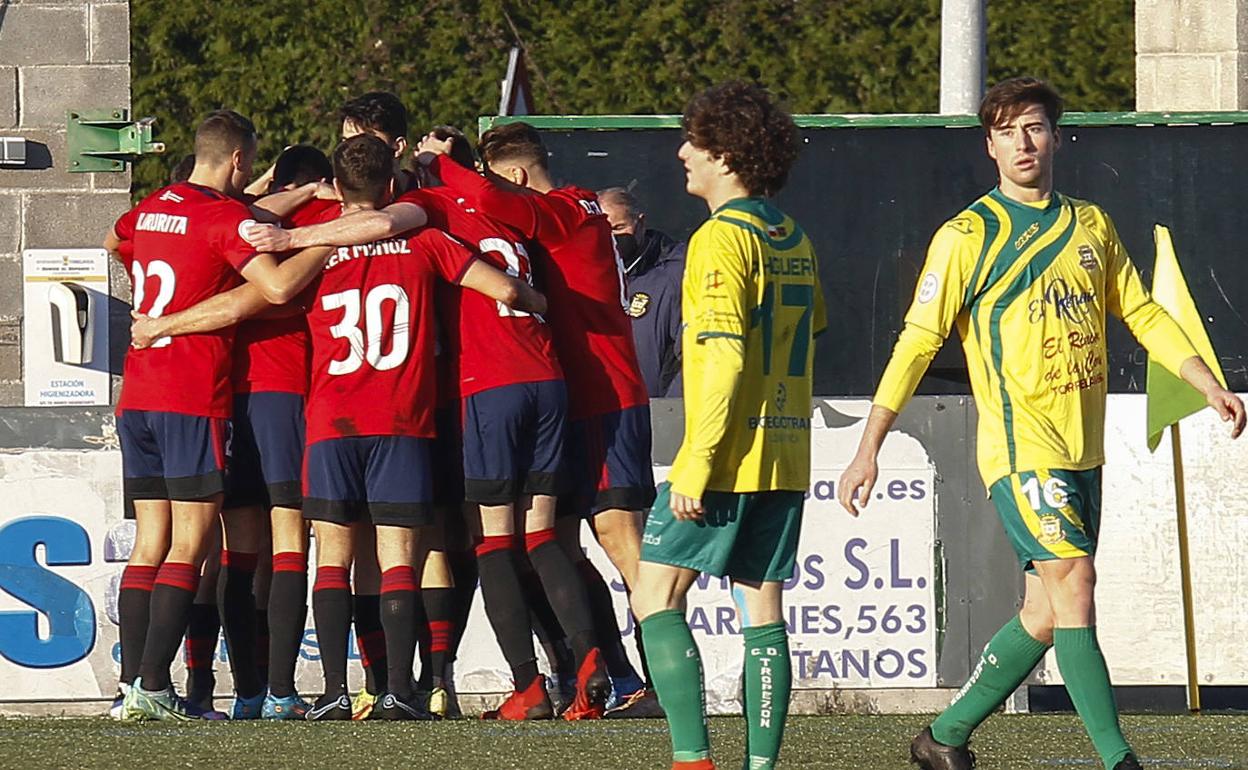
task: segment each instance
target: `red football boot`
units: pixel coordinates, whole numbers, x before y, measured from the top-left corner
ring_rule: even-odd
[[[554,715],[554,710],[546,690],[545,677],[540,674],[525,690],[513,692],[497,709],[484,712],[480,718],[484,720],[494,720],[517,721],[551,719]]]
[[[605,705],[612,691],[611,683],[599,649],[595,647],[587,654],[578,671],[576,696],[572,704],[563,714],[564,720],[573,721],[591,719],[601,719],[605,712]]]

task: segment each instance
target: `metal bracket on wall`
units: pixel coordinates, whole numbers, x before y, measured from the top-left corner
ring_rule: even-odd
[[[144,154],[164,152],[164,143],[152,141],[152,128],[156,118],[147,117],[134,121],[130,120],[128,110],[79,111],[67,111],[68,171],[72,173],[95,172],[124,172],[127,164]]]

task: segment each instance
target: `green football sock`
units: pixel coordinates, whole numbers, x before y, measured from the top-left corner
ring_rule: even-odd
[[[747,722],[745,770],[770,770],[774,768],[780,751],[789,704],[792,676],[787,633],[783,622],[776,622],[747,628],[743,630],[745,651],[744,666],[744,697],[743,712]]]
[[[973,730],[1001,705],[1005,700],[1026,678],[1043,657],[1049,646],[1029,635],[1017,615],[998,631],[985,647],[980,660],[970,678],[947,709],[937,717],[931,726],[933,736],[938,742],[950,746],[962,746],[966,744]]]
[[[1106,768],[1110,770],[1131,751],[1120,729],[1117,709],[1106,665],[1093,627],[1059,628],[1054,631],[1054,643],[1058,666],[1074,706]]]
[[[666,610],[654,614],[641,621],[642,633],[646,641],[646,650],[653,684],[669,725],[674,761],[685,762],[706,759],[710,753],[706,719],[701,660],[698,649],[682,612],[675,610]]]

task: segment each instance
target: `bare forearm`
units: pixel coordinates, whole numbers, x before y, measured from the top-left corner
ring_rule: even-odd
[[[890,409],[873,403],[856,453],[860,456],[874,458],[878,455],[887,434],[894,424],[898,414]]]
[[[1222,384],[1213,372],[1199,356],[1191,356],[1183,361],[1180,367],[1180,374],[1183,380],[1207,397],[1223,389]]]
[[[394,236],[405,230],[399,229],[403,223],[383,210],[353,213],[325,223],[290,230],[292,248],[305,248],[315,246],[336,246],[359,245]],[[420,225],[413,225],[404,229],[410,229]]]
[[[288,216],[302,205],[306,203],[314,197],[316,189],[315,185],[304,185],[294,189],[277,192],[257,199],[250,207],[253,213],[260,221],[277,222]]]
[[[284,304],[296,298],[324,267],[326,259],[333,249],[329,247],[307,248],[282,262],[277,269],[277,282],[282,290],[279,304]]]
[[[235,324],[258,313],[271,306],[256,287],[247,284],[212,297],[189,308],[155,320],[160,325],[160,336],[177,336],[215,331]]]

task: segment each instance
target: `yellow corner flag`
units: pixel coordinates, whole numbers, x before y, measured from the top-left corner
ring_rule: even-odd
[[[1165,226],[1155,225],[1156,257],[1151,297],[1173,317],[1201,357],[1225,388],[1226,381],[1177,261],[1169,230]],[[1148,446],[1151,452],[1157,448],[1165,428],[1202,409],[1207,405],[1205,397],[1185,382],[1149,358],[1147,366],[1147,424]]]

